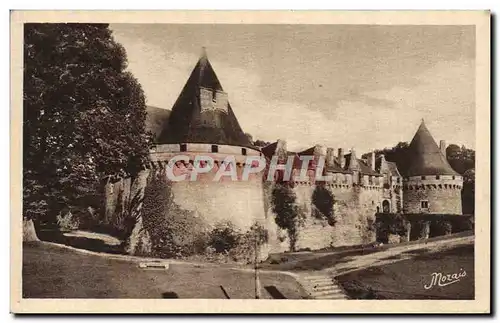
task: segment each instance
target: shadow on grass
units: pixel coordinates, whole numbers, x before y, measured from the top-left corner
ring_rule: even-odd
[[[168,299],[172,299],[179,298],[178,294],[174,292],[164,292],[166,293],[162,293],[162,298]]]
[[[54,230],[40,230],[37,234],[40,240],[60,244],[62,244],[80,249],[83,249],[91,251],[115,254],[125,254],[124,249],[122,245],[108,245],[103,241],[99,239],[94,239],[85,237],[71,236],[65,236],[62,231]]]
[[[352,260],[352,257],[366,255],[381,251],[380,249],[371,247],[366,249],[351,250],[323,256],[311,257],[308,259],[300,260],[291,262],[286,259],[272,260],[262,265],[263,268],[268,268],[286,270],[320,270],[331,267],[333,265],[348,262]]]
[[[418,255],[413,259],[418,260],[438,260],[448,256],[474,255],[474,245],[472,244],[470,245],[466,245],[447,250],[441,251],[437,251],[432,253],[424,254],[420,254]]]

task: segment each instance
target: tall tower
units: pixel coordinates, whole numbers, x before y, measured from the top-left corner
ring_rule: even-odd
[[[403,209],[405,213],[453,214],[462,214],[461,199],[461,190],[463,186],[463,180],[461,176],[453,170],[447,161],[446,157],[435,141],[425,124],[423,119],[409,147],[410,161],[409,169],[404,182]]]
[[[174,105],[169,120],[169,124],[159,136],[157,143],[166,144],[191,143],[210,144],[228,145],[252,148],[252,144],[242,130],[228,100],[228,95],[223,89],[208,59],[204,50]]]
[[[187,210],[195,213],[209,225],[226,222],[230,222],[244,232],[257,222],[265,219],[262,188],[262,173],[252,174],[248,180],[241,180],[247,157],[261,155],[260,150],[254,147],[241,128],[228,100],[228,95],[223,89],[204,51],[203,52],[181,92],[171,111],[168,126],[163,129],[150,153],[156,171],[171,167],[174,174],[192,173],[194,163],[200,156],[209,157],[214,161],[210,171],[197,174],[196,180],[188,179],[170,183],[176,209]],[[222,169],[227,170],[235,169],[237,176],[236,180],[230,176],[217,176],[218,171]],[[169,161],[180,156],[188,156],[187,160],[170,165]],[[229,156],[233,161],[227,161]]]

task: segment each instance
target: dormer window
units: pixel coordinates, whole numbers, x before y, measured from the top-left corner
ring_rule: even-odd
[[[247,149],[245,148],[243,148],[241,149],[242,155],[246,156],[247,154]]]
[[[421,176],[421,179],[424,180],[426,179],[426,176]]]
[[[212,145],[211,148],[211,152],[214,153],[218,153],[218,145]]]
[[[180,144],[180,152],[186,152],[187,150],[187,144]]]

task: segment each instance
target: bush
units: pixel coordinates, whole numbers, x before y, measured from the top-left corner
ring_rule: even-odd
[[[214,249],[216,253],[228,252],[239,244],[242,237],[242,234],[236,230],[232,224],[228,222],[219,224],[210,232],[209,237],[208,246]]]
[[[430,235],[431,236],[438,236],[447,235],[452,233],[452,225],[450,221],[442,220],[438,220],[431,222]]]
[[[248,231],[243,233],[235,228],[230,222],[218,224],[208,235],[208,246],[205,252],[206,257],[213,261],[222,261],[226,262],[231,261],[247,263],[251,263],[255,262],[256,252],[262,245],[268,242],[268,232],[265,228],[258,224],[254,224]]]
[[[57,223],[61,231],[70,231],[78,229],[79,225],[79,223],[78,218],[71,213],[68,209],[64,216],[61,216],[62,211],[57,217]]]

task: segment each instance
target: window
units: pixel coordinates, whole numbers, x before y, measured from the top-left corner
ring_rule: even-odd
[[[440,179],[440,175],[436,175],[436,179],[439,180]]]
[[[218,145],[212,145],[211,148],[211,152],[213,153],[217,153],[218,151]]]
[[[452,179],[453,180],[455,180],[455,176],[453,174]]]
[[[243,148],[241,149],[242,155],[246,156],[247,155],[247,151],[246,148]]]
[[[421,176],[421,179],[424,180],[426,179],[426,176]]]
[[[180,151],[183,152],[187,151],[187,144],[180,144]]]
[[[421,208],[424,209],[428,209],[429,205],[428,206],[428,201],[421,201]]]

